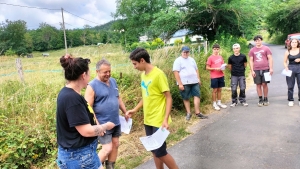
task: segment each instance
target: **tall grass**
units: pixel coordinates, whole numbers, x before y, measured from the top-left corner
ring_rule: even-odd
[[[34,58],[21,58],[22,62],[24,74],[25,83],[20,82],[15,66],[15,58],[11,57],[0,57],[0,149],[0,168],[56,168],[55,160],[57,152],[55,119],[57,94],[65,84],[63,73],[59,63],[59,58],[64,54],[64,50],[57,51],[49,51],[50,57],[42,57],[41,53],[33,53]],[[95,66],[97,61],[104,58],[111,62],[113,75],[118,82],[120,94],[128,110],[132,108],[138,103],[141,98],[140,79],[140,72],[134,70],[130,60],[128,59],[129,53],[124,53],[120,45],[104,45],[100,47],[92,46],[79,47],[68,49],[69,53],[77,57],[90,58],[92,62],[90,66],[92,78],[96,76]],[[173,100],[172,118],[176,123],[171,124],[171,134],[167,141],[170,146],[190,134],[185,131],[187,125],[184,120],[183,106],[172,70],[172,65],[174,61],[180,54],[180,47],[174,47],[168,47],[157,50],[149,51],[152,63],[164,71],[167,75]],[[143,125],[143,114],[141,110],[133,118],[134,122],[131,134],[120,137],[119,155],[116,168],[133,168],[143,162],[151,156],[151,153],[145,151],[138,138],[144,136]],[[202,81],[201,94],[201,108],[202,112],[209,113],[211,100],[210,81],[209,72],[204,70],[205,64],[208,56],[198,51],[192,51],[191,53],[198,65]],[[225,62],[231,52],[227,52],[225,48],[222,52]],[[193,49],[198,49],[198,45],[189,45]]]

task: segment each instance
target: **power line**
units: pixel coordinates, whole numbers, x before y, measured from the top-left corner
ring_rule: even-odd
[[[60,9],[51,9],[47,8],[35,7],[27,6],[19,5],[4,3],[0,2],[0,4],[8,5],[13,6],[23,7],[30,8],[40,9],[53,10],[62,10]]]
[[[64,11],[66,12],[77,17],[87,21],[95,24],[99,25],[101,24],[91,21],[90,21],[77,15],[71,13],[65,10]]]

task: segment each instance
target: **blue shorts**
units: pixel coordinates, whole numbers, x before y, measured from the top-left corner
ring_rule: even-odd
[[[160,157],[162,157],[168,154],[166,150],[167,146],[166,147],[166,142],[164,142],[162,146],[160,148],[150,151],[155,154],[155,156],[159,158]],[[149,136],[156,132],[159,128],[153,126],[145,125],[144,125],[145,127],[146,135]]]
[[[200,92],[201,94],[200,87],[199,83],[195,83],[197,84],[188,84],[184,85],[184,89],[182,92],[180,89],[180,94],[183,99],[184,100],[188,100],[193,96],[199,97],[200,99]]]
[[[211,81],[211,88],[215,89],[216,88],[220,88],[225,87],[225,83],[224,76],[223,77],[217,78],[212,78]]]
[[[59,168],[62,169],[81,169],[84,165],[84,168],[94,169],[98,169],[101,165],[101,164],[100,160],[96,151],[98,143],[97,139],[95,139],[92,143],[84,147],[71,149],[66,149],[60,146],[58,148],[58,157],[56,161]]]
[[[105,134],[102,136],[98,136],[98,139],[101,144],[107,144],[111,142],[112,142],[112,137],[120,137],[121,135],[121,127],[122,126],[118,125],[116,126],[110,130],[107,130]]]

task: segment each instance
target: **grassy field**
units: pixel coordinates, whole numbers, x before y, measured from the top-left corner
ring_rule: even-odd
[[[42,57],[42,54],[37,52],[33,53],[34,58],[21,58],[24,77],[24,82],[21,82],[20,78],[17,72],[15,62],[17,57],[0,57],[0,83],[1,87],[0,92],[0,146],[3,146],[0,151],[0,168],[19,166],[26,168],[56,168],[55,160],[57,151],[56,145],[55,126],[56,99],[59,91],[65,84],[62,68],[59,64],[59,59],[65,52],[65,50],[48,51],[50,57]],[[124,53],[119,45],[110,45],[96,46],[88,46],[68,49],[68,53],[70,53],[77,57],[90,58],[91,79],[96,76],[95,65],[98,60],[104,58],[111,62],[112,66],[113,77],[116,78],[120,89],[120,94],[128,110],[134,107],[141,98],[139,72],[134,70],[128,57],[130,53]],[[162,69],[166,74],[168,78],[173,99],[173,105],[172,116],[173,122],[170,127],[171,133],[167,140],[168,148],[189,135],[185,128],[201,120],[194,118],[187,124],[184,119],[185,114],[183,110],[182,104],[172,71],[172,65],[174,61],[180,54],[180,47],[167,47],[159,50],[149,51],[152,63]],[[133,117],[134,122],[131,134],[127,135],[124,134],[120,139],[119,153],[116,168],[125,169],[131,169],[147,160],[151,157],[151,153],[146,151],[139,140],[139,137],[144,136],[142,111]],[[202,103],[201,108],[203,113],[208,114],[211,112],[211,97],[209,72],[204,70],[206,60],[208,55],[197,52],[191,54],[197,61],[202,81],[201,94]],[[229,91],[224,90],[222,100],[227,101],[230,96]],[[225,62],[227,62],[227,58],[231,53],[231,51],[222,50]],[[229,84],[229,78],[226,78],[227,87]]]

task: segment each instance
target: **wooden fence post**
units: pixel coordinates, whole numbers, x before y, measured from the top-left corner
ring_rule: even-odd
[[[20,78],[23,83],[24,83],[24,78],[23,74],[22,67],[21,59],[19,58],[17,58],[16,61],[16,67]]]

